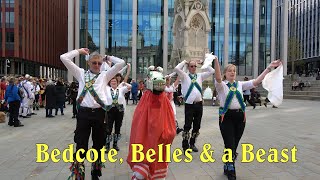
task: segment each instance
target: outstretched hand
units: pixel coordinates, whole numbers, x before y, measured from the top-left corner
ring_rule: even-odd
[[[282,64],[281,60],[275,60],[277,61],[272,61],[269,65],[269,67],[273,67],[274,68],[280,66]]]

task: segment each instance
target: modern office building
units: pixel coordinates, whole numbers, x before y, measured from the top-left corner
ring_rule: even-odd
[[[288,27],[289,31],[287,35],[288,39],[288,71],[291,75],[293,68],[295,73],[304,73],[309,74],[318,68],[320,68],[320,43],[319,45],[320,37],[320,2],[317,0],[289,0],[283,1],[277,0],[277,13],[280,14],[284,11],[288,12]],[[278,41],[282,35],[280,32],[283,25],[281,19],[277,19],[277,33],[276,37]],[[278,57],[280,48],[278,47],[276,53]],[[279,18],[282,16],[276,16]],[[278,46],[281,43],[277,43]],[[292,67],[292,62],[294,63]]]
[[[24,0],[0,0],[0,44],[1,42],[0,57],[1,61],[0,66],[0,76],[7,75],[22,75],[27,73],[33,76],[49,78],[63,77],[67,75],[64,67],[60,60],[59,56],[63,53],[67,51],[67,13],[68,13],[66,0],[34,0],[30,1]]]
[[[214,52],[219,58],[222,65],[233,63],[238,65],[238,75],[256,77],[275,56],[274,48],[275,36],[275,21],[275,2],[271,0],[248,0],[244,1],[238,0],[187,0],[182,1],[176,0],[111,0],[107,1],[101,0],[69,0],[69,7],[76,8],[69,8],[68,46],[69,50],[82,47],[88,47],[92,51],[98,51],[102,54],[116,55],[132,64],[132,77],[139,79],[145,77],[146,68],[151,65],[163,66],[165,72],[171,72],[177,56],[187,58],[193,56],[198,58],[203,57],[205,52]],[[177,47],[177,41],[179,40],[178,31],[183,34],[180,39],[189,39],[189,45],[205,45],[203,52],[191,52],[185,49],[186,44],[180,44],[182,48]],[[83,56],[74,60],[82,67],[87,67]],[[177,21],[177,15],[184,14],[184,19]],[[193,28],[195,38],[188,31]],[[191,42],[199,39],[204,41]],[[68,74],[69,79],[73,78]],[[176,23],[180,23],[178,28]]]

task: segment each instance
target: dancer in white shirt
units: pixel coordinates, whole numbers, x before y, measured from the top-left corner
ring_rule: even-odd
[[[218,95],[220,101],[219,116],[219,125],[226,149],[232,149],[232,157],[228,158],[233,160],[231,162],[227,162],[224,166],[224,172],[227,176],[229,180],[236,180],[236,175],[235,166],[234,162],[237,156],[236,150],[243,133],[245,126],[246,122],[245,109],[246,107],[243,100],[243,91],[254,88],[260,84],[266,75],[266,74],[270,72],[272,67],[276,67],[280,65],[282,61],[274,61],[255,79],[248,81],[236,81],[236,71],[237,67],[232,64],[227,65],[223,72],[223,78],[221,78],[220,64],[217,57],[213,55],[210,55],[214,61],[216,73],[215,74],[215,85]]]
[[[171,106],[173,110],[176,123],[176,132],[177,130],[176,134],[178,134],[182,131],[184,130],[181,128],[179,128],[177,120],[176,112],[176,108],[175,106],[173,94],[176,90],[179,84],[179,79],[180,81],[179,77],[177,77],[175,82],[174,83],[170,85],[171,77],[177,73],[171,73],[171,74],[166,76],[166,85],[164,91],[165,93],[166,91],[166,94],[170,102]]]
[[[107,114],[106,123],[107,127],[106,134],[106,145],[107,153],[110,149],[110,144],[113,139],[113,148],[118,151],[120,150],[117,143],[121,138],[121,134],[120,132],[124,115],[126,102],[125,99],[125,93],[126,93],[131,90],[131,85],[127,83],[124,82],[120,83],[119,82],[116,76],[110,80],[106,89],[106,93],[107,99],[106,105],[107,109],[106,108]],[[113,126],[115,126],[114,134],[112,135]]]
[[[74,140],[77,146],[76,149],[77,151],[82,148],[86,151],[88,150],[88,141],[92,130],[93,148],[99,152],[103,147],[105,140],[105,135],[104,122],[106,106],[103,102],[107,102],[107,98],[105,92],[105,88],[107,84],[124,65],[125,64],[124,60],[111,56],[106,57],[107,61],[111,61],[116,64],[107,71],[100,72],[100,67],[102,64],[103,58],[100,54],[95,52],[91,54],[88,59],[89,70],[86,71],[73,63],[72,59],[80,54],[83,55],[88,55],[90,51],[86,48],[76,49],[60,56],[61,60],[67,68],[70,73],[76,78],[79,83],[79,88],[77,100],[78,106],[77,123]],[[76,178],[85,178],[84,162],[74,162],[70,168],[72,172],[71,176]],[[98,177],[102,175],[101,172],[102,165],[100,153],[99,154],[98,160],[92,164],[91,173],[93,179],[99,179]],[[84,160],[86,152],[82,154],[80,153],[81,158]]]
[[[199,131],[200,129],[203,110],[202,97],[202,82],[207,78],[213,75],[214,69],[209,65],[204,72],[200,73],[196,73],[196,69],[197,65],[196,61],[192,60],[188,63],[185,59],[175,67],[174,70],[178,75],[181,80],[182,86],[182,94],[184,95],[185,103],[185,120],[184,131],[182,135],[183,138],[182,145],[183,150],[185,151],[190,148],[194,152],[198,152],[198,148],[195,146],[196,138],[200,135]],[[182,69],[187,64],[189,72],[185,73]],[[190,131],[192,124],[193,126],[191,137],[189,131]],[[190,138],[190,143],[189,141]]]

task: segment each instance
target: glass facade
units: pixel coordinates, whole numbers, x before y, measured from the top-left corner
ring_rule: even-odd
[[[260,18],[259,24],[260,28],[259,39],[259,53],[258,70],[259,75],[267,66],[271,61],[271,25],[272,11],[271,13],[272,7],[272,1],[270,0],[260,0],[260,14],[259,12]]]
[[[167,7],[164,7],[164,0],[137,0],[137,42],[136,46],[137,52],[137,65],[136,70],[137,74],[137,78],[143,78],[148,66],[152,65],[163,66],[163,51],[168,51],[168,60],[169,62],[173,45],[173,37],[172,30],[174,18],[174,0],[167,0]],[[252,75],[253,65],[253,19],[254,0],[240,1],[242,0],[230,0],[229,23],[229,40],[228,44],[229,48],[228,56],[229,62],[238,65],[238,75]],[[105,14],[106,18],[105,40],[105,52],[122,58],[128,62],[132,62],[132,26],[133,22],[132,18],[133,4],[132,0],[111,0],[106,2],[106,10]],[[80,0],[80,37],[80,43],[83,47],[87,46],[92,51],[100,48],[100,8],[100,0]],[[225,0],[213,0],[209,1],[209,15],[211,30],[209,33],[208,44],[209,50],[218,56],[222,65],[224,50],[224,18]],[[271,0],[261,0],[259,12],[259,48],[258,53],[259,57],[258,64],[258,71],[261,72],[270,61],[271,31]],[[168,7],[168,49],[163,50],[162,44],[163,40],[164,9]]]
[[[138,10],[137,15],[138,21],[137,34],[137,78],[141,78],[145,77],[145,73],[147,72],[147,68],[151,65],[159,66],[163,66],[162,46],[163,28],[163,0],[138,0]]]

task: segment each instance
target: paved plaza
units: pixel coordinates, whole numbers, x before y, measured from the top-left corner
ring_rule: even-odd
[[[242,158],[241,153],[241,145],[238,149],[239,155],[236,165],[237,175],[238,179],[246,180],[251,179],[263,179],[267,180],[284,179],[293,180],[297,179],[306,180],[306,179],[315,180],[320,179],[320,158],[319,154],[320,148],[320,101],[284,100],[283,104],[278,108],[259,106],[253,111],[251,106],[247,108],[247,122],[245,131],[242,139],[240,143],[250,143],[254,145],[254,153],[259,148],[265,149],[268,153],[263,157],[267,159],[269,152],[269,148],[276,148],[280,151],[284,148],[289,148],[289,163],[268,163],[267,160],[262,163],[255,161],[251,163],[241,163]],[[68,105],[64,116],[59,115],[54,118],[45,118],[44,108],[36,112],[39,114],[27,119],[23,119],[22,123],[26,126],[17,128],[11,127],[6,124],[0,124],[0,179],[7,180],[31,180],[35,179],[40,180],[66,180],[70,173],[69,170],[70,163],[65,163],[61,161],[57,163],[50,161],[46,163],[36,163],[36,143],[45,143],[49,145],[49,152],[55,148],[62,150],[68,147],[69,144],[73,143],[73,139],[76,120],[71,118],[72,114],[71,112],[72,106]],[[193,161],[189,163],[182,162],[178,163],[173,162],[169,164],[169,172],[166,180],[209,180],[213,179],[218,180],[223,180],[227,179],[223,174],[222,169],[223,165],[221,158],[224,147],[218,124],[218,107],[210,106],[205,106],[200,133],[197,144],[200,151],[197,153],[192,153]],[[113,163],[107,162],[101,179],[124,180],[130,179],[132,173],[126,162],[120,165],[119,162]],[[132,117],[135,107],[134,105],[128,105],[122,128],[123,137],[119,143],[121,149],[117,157],[122,158],[126,160]],[[202,150],[202,144],[210,143],[214,152],[212,156],[216,161],[213,163],[207,163],[201,162],[199,157]],[[184,106],[177,107],[179,125],[183,127],[184,115]],[[175,138],[172,146],[172,150],[181,147],[182,138],[181,134]],[[298,161],[295,163],[291,163],[291,150],[295,145],[297,149],[296,157]],[[90,165],[87,161],[86,166],[86,179],[90,179]],[[281,158],[281,153],[279,152],[279,162]],[[90,140],[90,148],[92,143]]]

